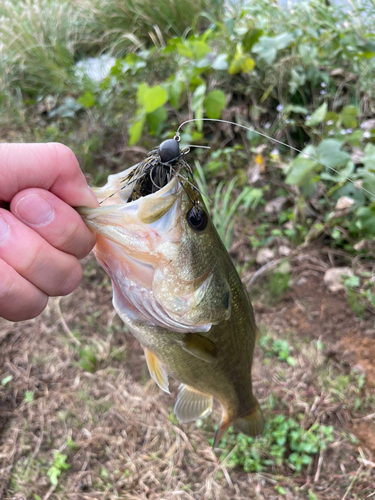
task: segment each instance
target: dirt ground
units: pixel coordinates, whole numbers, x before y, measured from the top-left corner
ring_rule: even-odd
[[[178,424],[171,414],[178,384],[173,384],[171,396],[162,393],[149,378],[142,350],[112,310],[110,281],[90,256],[84,261],[84,278],[79,288],[68,297],[52,299],[44,313],[36,319],[17,324],[0,320],[0,381],[6,381],[0,388],[0,499],[67,499],[78,500],[101,499],[195,499],[307,499],[311,500],[364,499],[375,495],[375,426],[374,387],[375,323],[373,314],[367,313],[360,320],[350,308],[343,292],[330,293],[323,284],[324,270],[330,265],[326,258],[317,263],[316,253],[307,251],[292,261],[292,285],[277,304],[265,306],[261,293],[254,301],[254,309],[261,332],[276,338],[287,338],[298,362],[296,367],[264,363],[265,353],[257,346],[254,365],[254,390],[263,405],[271,393],[280,400],[282,412],[293,414],[302,412],[308,420],[334,425],[337,438],[328,451],[315,459],[309,468],[299,473],[283,470],[249,474],[237,467],[229,469],[207,443],[219,418],[218,407],[200,428],[193,424]],[[66,455],[69,469],[61,471],[57,485],[51,484],[48,475],[56,450]],[[354,371],[363,382],[360,386],[353,385],[351,377]],[[312,349],[317,340],[323,347],[321,352]],[[247,283],[254,270],[243,278]]]

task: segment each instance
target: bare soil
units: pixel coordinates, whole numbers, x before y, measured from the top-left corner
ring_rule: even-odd
[[[178,384],[172,385],[172,396],[162,393],[149,378],[141,347],[125,329],[112,308],[110,283],[103,271],[96,266],[91,255],[84,262],[84,278],[79,288],[68,297],[51,299],[48,308],[37,319],[15,324],[0,319],[0,381],[12,375],[13,379],[0,387],[0,499],[70,499],[74,500],[109,499],[195,499],[299,499],[344,500],[369,498],[375,492],[375,424],[374,391],[375,321],[369,312],[360,320],[350,308],[343,292],[331,293],[323,285],[323,272],[329,264],[322,258],[320,265],[307,251],[301,259],[292,261],[292,285],[277,304],[266,306],[261,296],[254,301],[254,308],[261,331],[276,338],[287,338],[298,363],[294,368],[274,361],[267,364],[263,350],[257,346],[254,365],[254,390],[263,405],[272,393],[282,404],[277,410],[293,416],[302,412],[305,421],[333,424],[336,441],[301,474],[285,469],[249,475],[239,468],[229,469],[207,443],[219,418],[218,410],[199,428],[193,424],[178,424],[171,414]],[[62,471],[56,486],[51,484],[48,475],[57,450],[66,456],[70,469]],[[364,377],[364,383],[357,388],[350,377],[355,372]],[[325,346],[318,356],[314,345],[318,339]],[[278,492],[276,486],[283,487],[283,493]],[[244,282],[250,280],[245,271]]]

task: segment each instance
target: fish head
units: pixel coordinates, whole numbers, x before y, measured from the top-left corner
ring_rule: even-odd
[[[96,189],[95,193],[102,202],[101,207],[94,209],[82,209],[80,213],[89,227],[99,235],[95,251],[96,257],[111,277],[114,287],[124,300],[115,301],[127,309],[126,314],[137,315],[153,324],[182,332],[207,332],[213,324],[229,319],[231,296],[229,281],[230,258],[216,231],[202,199],[193,182],[182,176],[174,176],[165,186],[153,193],[129,201],[130,187],[119,190],[121,179],[126,178],[128,171],[110,177],[104,188]],[[115,193],[111,198],[107,198],[109,193]]]

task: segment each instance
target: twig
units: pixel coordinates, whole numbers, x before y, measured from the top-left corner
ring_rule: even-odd
[[[364,465],[366,466],[375,467],[375,463],[370,461],[366,459],[363,452],[361,448],[358,448],[358,450],[361,456],[361,458],[358,458],[358,461]]]
[[[322,467],[324,458],[324,453],[323,449],[321,449],[319,455],[318,465],[314,479],[314,483],[317,483],[319,480]]]
[[[282,257],[284,258],[277,259],[270,262],[264,265],[258,270],[253,274],[248,284],[250,286],[254,283],[257,278],[266,271],[275,267],[280,263],[285,260],[289,260],[288,258]]]
[[[43,496],[43,500],[48,500],[51,495],[54,491],[56,489],[57,485],[51,485],[51,486],[44,497]]]
[[[375,417],[375,413],[374,413],[367,415],[363,417],[355,418],[354,417],[353,422],[360,421],[370,420]]]
[[[351,482],[343,497],[342,496],[342,500],[345,500],[349,494],[353,486],[355,481],[357,480],[359,472],[362,470],[363,465],[361,464]]]
[[[81,342],[77,339],[69,328],[63,316],[60,306],[61,297],[59,297],[56,301],[56,308],[59,316],[60,322],[64,330],[73,341],[76,345],[80,346]]]

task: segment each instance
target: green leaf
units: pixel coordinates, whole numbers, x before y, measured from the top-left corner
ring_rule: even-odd
[[[231,74],[236,74],[240,72],[244,73],[248,73],[254,69],[255,65],[255,60],[250,57],[240,52],[236,52],[236,53],[233,60],[229,66],[228,73]]]
[[[273,63],[277,55],[277,51],[283,49],[287,47],[294,41],[294,37],[289,33],[283,33],[275,37],[270,37],[264,36],[260,37],[258,42],[253,46],[252,51],[258,54],[260,58],[265,60],[269,64]]]
[[[182,92],[185,86],[183,82],[179,79],[175,78],[172,82],[169,87],[169,100],[172,106],[173,106],[177,111],[179,107],[179,100]]]
[[[204,106],[206,113],[207,117],[213,119],[220,119],[221,113],[225,106],[226,102],[226,97],[224,93],[220,90],[214,90],[208,94],[204,101]]]
[[[204,42],[200,40],[194,40],[188,43],[190,44],[192,51],[193,57],[197,60],[201,59],[207,54],[212,51],[211,50],[209,46],[209,45]]]
[[[286,183],[292,185],[296,185],[300,186],[305,183],[308,178],[309,180],[309,175],[315,167],[317,163],[314,159],[306,158],[298,156],[293,162],[290,170],[286,178]]]
[[[148,123],[150,132],[153,135],[159,135],[161,132],[164,124],[167,118],[167,112],[164,107],[160,107],[153,111],[154,112],[146,114],[146,119]]]
[[[375,145],[368,143],[364,149],[365,155],[362,159],[362,162],[367,170],[371,171],[375,171]]]
[[[358,115],[358,111],[356,107],[354,106],[347,106],[341,111],[340,116],[341,121],[346,128],[355,128],[359,125],[358,124],[356,117]]]
[[[137,143],[141,137],[145,120],[145,117],[142,117],[134,123],[133,124],[130,128],[129,133],[129,145],[131,146]]]
[[[1,386],[3,386],[3,387],[7,385],[7,384],[13,380],[13,376],[11,375],[9,375],[5,377],[1,380]]]
[[[286,362],[291,366],[296,366],[296,362],[297,363],[294,357],[290,356],[289,356],[286,358]]]
[[[52,467],[48,470],[47,475],[49,476],[51,484],[54,486],[57,486],[58,484],[58,478],[61,474],[61,471],[55,467]]]
[[[200,84],[195,90],[192,97],[192,101],[191,105],[192,109],[195,113],[195,117],[199,120],[203,119],[203,105],[205,97],[206,88],[206,84]],[[197,128],[200,132],[202,129],[203,125],[202,121],[197,121]]]
[[[94,94],[91,92],[87,92],[77,99],[77,102],[86,108],[89,108],[93,106],[96,102],[96,100]]]
[[[144,104],[146,113],[150,113],[162,106],[167,102],[167,93],[165,89],[158,85],[157,86],[148,88],[144,96]]]
[[[143,82],[138,86],[137,93],[137,102],[139,106],[145,105],[144,104],[144,98],[148,88],[150,87],[145,83]]]
[[[228,55],[224,53],[217,56],[211,65],[212,68],[216,70],[227,70],[228,68],[228,63],[227,58],[228,60]]]
[[[368,232],[368,236],[373,236],[375,233],[375,207],[360,207],[356,213],[359,220],[358,221],[359,228],[367,232]]]
[[[309,119],[306,120],[306,125],[312,127],[318,125],[324,121],[327,111],[328,108],[327,103],[324,103],[314,111]]]
[[[193,53],[190,47],[185,43],[181,43],[177,44],[177,49],[180,55],[193,59]]]
[[[308,500],[319,500],[319,497],[314,493],[312,489],[309,489],[308,492]]]
[[[242,40],[242,44],[243,52],[249,52],[253,46],[258,41],[260,37],[263,33],[263,29],[250,28],[247,32]]]
[[[318,54],[318,48],[313,45],[304,44],[300,44],[298,47],[298,51],[301,57],[302,61],[305,65],[309,65],[313,63],[316,59]]]
[[[302,106],[289,104],[284,107],[283,110],[284,113],[290,113],[290,112],[303,114],[306,115],[308,114],[308,109]]]
[[[317,148],[318,159],[321,164],[331,168],[345,167],[350,159],[351,159],[349,153],[341,150],[342,143],[333,139],[326,139],[321,142]]]
[[[359,276],[354,275],[349,277],[344,280],[344,286],[348,288],[358,287],[360,284],[360,280]]]

